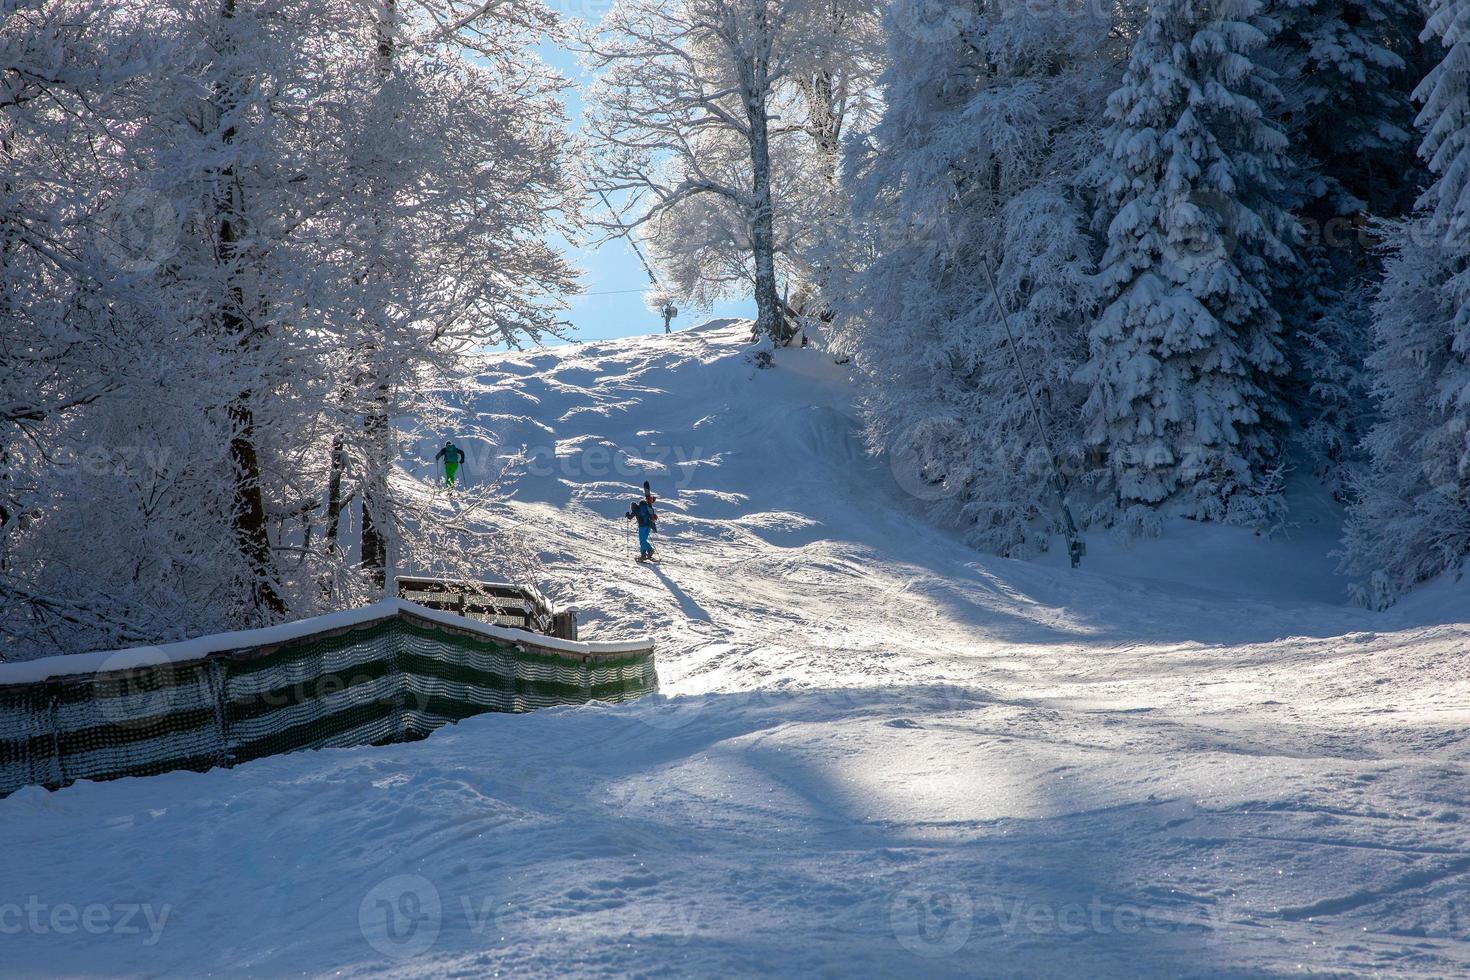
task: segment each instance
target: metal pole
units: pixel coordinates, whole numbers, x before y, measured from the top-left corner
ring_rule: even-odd
[[[1002,322],[1009,345],[1025,388],[1033,417],[1040,439],[1048,457],[1053,477],[1053,488],[1057,494],[1062,513],[1072,568],[1078,567],[1085,552],[1085,545],[1078,532],[1066,498],[1067,486],[1045,427],[1040,408],[1009,322],[1009,314],[1001,299],[988,258],[982,255],[982,265]]]
[[[658,280],[650,264],[631,235],[630,230],[624,224],[619,216],[618,225],[621,230],[620,236],[626,239],[628,243],[639,259],[653,286],[660,291],[664,289]],[[610,212],[617,214],[603,190],[599,189],[597,193]],[[665,303],[665,334],[671,333],[669,325],[670,317],[667,312],[672,304]]]

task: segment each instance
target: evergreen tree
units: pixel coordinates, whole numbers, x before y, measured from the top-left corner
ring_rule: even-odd
[[[1272,43],[1287,100],[1282,116],[1301,167],[1298,206],[1320,221],[1366,213],[1381,217],[1397,217],[1412,207],[1417,192],[1411,62],[1418,57],[1413,38],[1422,30],[1423,18],[1410,0],[1288,0],[1272,11],[1282,24]],[[1346,224],[1328,245],[1344,249],[1356,241]]]
[[[1359,484],[1346,532],[1347,569],[1365,578],[1355,589],[1359,600],[1378,609],[1388,605],[1414,585],[1457,565],[1470,548],[1470,473],[1466,418],[1470,403],[1470,372],[1463,328],[1456,334],[1457,305],[1449,285],[1465,261],[1440,240],[1420,235],[1423,225],[1406,222],[1395,227],[1385,280],[1375,308],[1376,350],[1368,360],[1381,417],[1366,439],[1370,467]]]
[[[1445,54],[1414,94],[1424,105],[1417,121],[1425,136],[1420,152],[1436,179],[1422,199],[1419,218],[1396,226],[1385,281],[1375,310],[1377,347],[1370,363],[1382,417],[1366,441],[1371,459],[1347,531],[1348,567],[1369,578],[1359,595],[1372,605],[1385,606],[1415,584],[1459,565],[1470,550],[1470,32],[1470,0],[1436,0],[1424,36],[1438,38]]]
[[[1071,377],[1085,355],[1085,318],[1093,307],[1095,250],[1081,176],[1100,146],[1100,112],[1116,80],[1111,68],[1116,54],[1107,21],[1028,7],[997,12],[968,1],[939,5],[919,1],[894,4],[887,14],[888,64],[883,80],[883,114],[869,138],[854,146],[849,163],[850,223],[834,279],[835,340],[862,377],[870,443],[887,450],[899,483],[930,503],[937,518],[961,527],[970,543],[1004,555],[1030,555],[1045,547],[1057,512],[1047,452],[1023,380],[1029,375],[1040,403],[1044,433],[1072,472],[1083,463],[1077,413],[1084,393]],[[984,267],[992,267],[1005,310],[998,309]]]
[[[1123,83],[1110,99],[1107,150],[1099,174],[1108,244],[1101,273],[1106,308],[1091,329],[1091,358],[1078,376],[1091,386],[1088,440],[1107,454],[1106,481],[1128,523],[1150,525],[1162,509],[1201,519],[1258,520],[1277,511],[1272,478],[1278,463],[1284,411],[1275,390],[1285,369],[1279,316],[1272,304],[1272,283],[1297,260],[1280,235],[1289,222],[1273,202],[1286,164],[1286,136],[1268,114],[1281,97],[1270,71],[1252,60],[1265,43],[1269,27],[1255,0],[1224,0],[1206,7],[1184,0],[1165,0],[1151,7],[1136,39]]]
[[[1414,40],[1424,25],[1418,5],[1403,0],[1289,0],[1274,10],[1282,25],[1272,44],[1272,55],[1281,72],[1287,102],[1281,115],[1292,144],[1293,171],[1282,203],[1303,218],[1305,236],[1298,279],[1279,306],[1286,325],[1291,371],[1286,390],[1298,436],[1314,471],[1339,497],[1346,496],[1348,473],[1371,415],[1364,358],[1371,349],[1371,290],[1382,274],[1380,254],[1371,247],[1373,221],[1400,217],[1410,209],[1425,180],[1417,158],[1411,95],[1422,48]]]

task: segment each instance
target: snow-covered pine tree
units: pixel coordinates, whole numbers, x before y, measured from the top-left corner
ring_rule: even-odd
[[[1422,187],[1424,172],[1417,159],[1411,95],[1421,48],[1414,42],[1424,23],[1419,6],[1406,0],[1288,0],[1272,9],[1281,26],[1270,47],[1270,59],[1282,75],[1285,104],[1281,116],[1291,142],[1292,172],[1281,202],[1303,220],[1305,237],[1297,280],[1279,307],[1285,323],[1291,368],[1286,390],[1298,438],[1315,473],[1340,496],[1346,495],[1347,476],[1370,416],[1364,359],[1373,346],[1369,328],[1372,285],[1381,277],[1381,260],[1371,245],[1373,222],[1405,215]]]
[[[1339,502],[1351,499],[1354,471],[1362,462],[1362,442],[1374,415],[1366,358],[1373,348],[1373,305],[1380,272],[1339,252],[1308,244],[1301,250],[1303,266],[1298,292],[1285,292],[1286,300],[1280,304],[1287,331],[1291,371],[1284,391],[1293,414],[1292,431],[1314,476]]]
[[[1276,390],[1286,365],[1280,344],[1281,323],[1270,294],[1280,272],[1297,261],[1281,235],[1290,225],[1273,201],[1286,160],[1286,137],[1269,114],[1280,98],[1271,73],[1253,60],[1265,43],[1268,29],[1256,0],[1163,0],[1151,6],[1136,38],[1122,84],[1109,100],[1106,151],[1098,177],[1104,201],[1098,218],[1109,238],[1101,273],[1105,308],[1090,330],[1091,357],[1078,376],[1092,388],[1086,407],[1089,443],[1107,454],[1107,475],[1103,482],[1127,525],[1152,526],[1164,511],[1201,519],[1262,520],[1279,510],[1273,483],[1285,413]]]
[[[1417,59],[1416,37],[1423,28],[1423,16],[1411,0],[1286,0],[1270,10],[1280,27],[1271,41],[1271,60],[1279,66],[1286,103],[1281,115],[1303,173],[1299,173],[1301,204],[1312,218],[1350,217],[1362,214],[1392,218],[1412,208],[1417,192],[1413,120],[1411,63]],[[1348,225],[1344,237],[1328,243],[1342,249],[1357,243]]]
[[[862,377],[868,437],[875,450],[887,450],[899,483],[931,502],[936,518],[959,525],[972,544],[1006,555],[1032,555],[1046,546],[1056,513],[1050,468],[1018,365],[983,269],[992,265],[1026,374],[1036,386],[1048,437],[1071,470],[1081,467],[1082,449],[1077,414],[1084,392],[1070,377],[1086,353],[1084,324],[1093,304],[1094,249],[1080,175],[1099,150],[1102,107],[1116,81],[1110,23],[1028,5],[998,11],[967,0],[944,4],[904,0],[886,12],[887,64],[882,80],[883,114],[868,137],[853,146],[849,163],[850,214],[834,267],[834,340]]]
[[[1425,135],[1420,152],[1436,179],[1423,196],[1417,218],[1394,226],[1384,283],[1375,311],[1376,349],[1369,362],[1381,417],[1367,439],[1369,462],[1347,530],[1347,567],[1367,577],[1358,594],[1368,604],[1385,606],[1415,584],[1461,564],[1470,550],[1470,0],[1435,0],[1424,36],[1438,39],[1445,53],[1414,93],[1423,106],[1417,121]]]
[[[1420,236],[1424,226],[1408,220],[1394,226],[1384,282],[1374,310],[1377,347],[1367,361],[1380,416],[1365,440],[1370,465],[1358,483],[1345,535],[1347,569],[1362,577],[1354,592],[1360,601],[1377,609],[1387,606],[1416,584],[1457,565],[1470,550],[1470,457],[1467,451],[1467,413],[1470,409],[1470,371],[1463,327],[1456,329],[1457,304],[1450,285],[1465,259],[1433,236]]]

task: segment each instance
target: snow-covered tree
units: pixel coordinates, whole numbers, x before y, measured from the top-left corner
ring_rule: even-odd
[[[746,233],[740,244],[746,245],[758,314],[756,332],[784,342],[785,328],[779,305],[776,265],[776,215],[783,203],[773,193],[772,173],[773,104],[790,69],[785,39],[793,14],[792,0],[618,0],[605,18],[597,35],[586,40],[591,66],[600,74],[589,119],[591,184],[598,192],[627,199],[632,215],[626,225],[635,229],[667,218],[688,201],[717,197]]]
[[[828,294],[832,275],[831,236],[840,225],[846,208],[841,168],[843,142],[870,129],[879,112],[878,81],[885,55],[880,5],[869,0],[810,0],[799,32],[804,41],[804,57],[798,57],[792,74],[806,141],[783,144],[784,154],[777,162],[785,171],[805,178],[798,189],[804,205],[789,253],[793,274],[797,281],[787,313],[801,318],[804,337],[832,319]]]
[[[1272,42],[1272,60],[1279,65],[1286,102],[1281,114],[1302,169],[1299,206],[1322,221],[1364,213],[1380,217],[1400,216],[1411,207],[1417,194],[1411,65],[1417,54],[1414,39],[1423,27],[1423,16],[1411,0],[1286,0],[1270,11],[1280,24]],[[1332,247],[1347,247],[1356,243],[1349,224]]]
[[[599,74],[588,125],[590,184],[617,205],[601,224],[619,234],[631,230],[642,237],[671,290],[701,306],[737,291],[753,290],[757,307],[756,333],[786,343],[795,331],[784,309],[782,281],[802,276],[803,256],[829,224],[837,147],[871,80],[872,3],[855,0],[619,0],[586,44],[591,67]]]
[[[1281,26],[1267,55],[1281,73],[1285,102],[1280,114],[1291,144],[1292,167],[1281,202],[1302,219],[1304,236],[1296,278],[1281,304],[1291,368],[1286,393],[1301,444],[1314,471],[1340,496],[1346,494],[1346,477],[1370,416],[1364,359],[1372,347],[1369,326],[1372,287],[1383,271],[1371,230],[1376,220],[1397,218],[1407,212],[1422,187],[1423,169],[1417,158],[1411,95],[1421,48],[1414,42],[1424,23],[1419,6],[1406,0],[1290,0],[1272,9]]]
[[[1284,410],[1276,390],[1285,368],[1279,315],[1271,300],[1279,272],[1297,261],[1282,237],[1291,227],[1273,200],[1286,159],[1286,137],[1270,115],[1280,96],[1269,71],[1255,62],[1269,31],[1256,0],[1225,0],[1203,5],[1187,0],[1164,0],[1151,6],[1136,39],[1122,84],[1109,102],[1110,127],[1100,177],[1108,245],[1102,264],[1103,311],[1091,329],[1091,357],[1078,376],[1092,388],[1086,407],[1089,443],[1106,452],[1109,489],[1128,524],[1151,525],[1163,509],[1195,518],[1257,520],[1273,513],[1272,474],[1278,463]]]
[[[1291,370],[1284,392],[1293,415],[1292,429],[1312,473],[1339,501],[1350,498],[1354,469],[1362,463],[1361,442],[1373,420],[1372,378],[1364,360],[1373,349],[1373,297],[1381,270],[1314,243],[1301,249],[1303,268],[1298,291],[1283,293],[1282,307]]]
[[[1051,441],[1071,474],[1083,465],[1077,413],[1083,393],[1070,377],[1085,355],[1085,323],[1094,301],[1094,249],[1082,175],[1100,147],[1100,113],[1116,78],[1109,67],[1116,54],[1109,21],[1023,5],[995,10],[971,2],[933,3],[905,0],[887,11],[888,65],[882,78],[882,116],[870,134],[851,149],[850,206],[832,290],[836,347],[860,372],[869,439],[875,449],[887,449],[899,483],[930,502],[937,517],[962,527],[971,543],[1005,554],[1030,554],[1045,547],[1057,510],[1045,441]],[[1025,382],[1029,377],[1039,403],[1045,435],[1038,431]],[[986,275],[985,264],[992,266],[1004,309],[998,309]]]
[[[1459,564],[1470,550],[1470,367],[1464,329],[1456,330],[1457,304],[1449,285],[1464,266],[1463,258],[1411,221],[1395,226],[1385,280],[1375,310],[1376,350],[1368,361],[1381,418],[1365,440],[1370,463],[1359,484],[1346,533],[1347,567],[1363,578],[1356,591],[1361,601],[1381,609],[1414,585]]]
[[[110,3],[4,0],[0,22],[0,611],[0,648],[14,654],[23,638],[34,639],[39,649],[64,648],[70,637],[144,639],[168,619],[145,577],[151,571],[133,534],[135,507],[120,506],[108,491],[162,453],[149,417],[133,399],[151,372],[161,385],[178,377],[166,369],[190,339],[156,320],[153,298],[138,279],[168,254],[173,213],[167,202],[148,193],[115,125],[140,83],[167,74],[180,60],[168,46],[152,44],[148,24]],[[187,535],[203,526],[185,517],[174,529]],[[164,507],[165,491],[142,499],[144,507]],[[107,581],[107,573],[130,565],[132,575]],[[122,435],[129,424],[143,439]],[[98,584],[109,600],[96,602]]]
[[[456,0],[402,0],[401,17],[385,32],[384,5],[345,0],[31,3],[0,32],[5,64],[3,193],[26,208],[0,215],[6,259],[1,300],[30,321],[0,323],[0,355],[23,369],[0,380],[0,403],[16,411],[3,437],[4,517],[0,521],[0,633],[8,650],[58,651],[243,626],[353,603],[374,595],[373,566],[344,542],[344,524],[361,526],[363,488],[374,481],[393,497],[390,527],[405,562],[426,561],[451,527],[466,563],[494,563],[472,490],[456,509],[407,482],[402,452],[423,427],[464,435],[454,400],[471,387],[478,348],[557,330],[556,299],[574,285],[571,269],[544,242],[574,201],[561,139],[560,83],[527,53],[552,15],[530,0],[488,6]],[[391,71],[382,72],[384,41],[395,51]]]
[[[1367,439],[1370,460],[1347,531],[1348,567],[1367,577],[1360,596],[1372,605],[1386,605],[1415,584],[1461,564],[1470,550],[1470,4],[1463,0],[1438,0],[1432,7],[1424,36],[1438,39],[1445,54],[1414,93],[1424,106],[1417,121],[1425,135],[1420,152],[1436,179],[1420,201],[1420,214],[1395,227],[1383,286],[1375,312],[1376,350],[1369,362],[1381,417]]]
[[[360,559],[375,581],[384,586],[402,544],[390,475],[398,452],[388,419],[409,413],[426,373],[443,384],[463,372],[457,363],[473,346],[558,335],[562,331],[549,298],[573,288],[572,271],[544,244],[555,212],[570,210],[571,190],[557,138],[566,125],[557,96],[566,83],[526,54],[545,33],[559,34],[555,18],[541,3],[524,0],[488,5],[467,0],[378,0],[360,6],[359,86],[344,75],[339,84],[357,96],[353,125],[361,137],[350,164],[360,193],[341,232],[353,239],[359,290],[364,301],[341,342],[357,365],[342,408],[356,404],[361,432],[343,432],[343,460],[361,463]]]

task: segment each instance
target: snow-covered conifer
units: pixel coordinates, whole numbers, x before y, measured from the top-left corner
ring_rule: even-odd
[[[1291,0],[1272,8],[1279,25],[1268,56],[1280,71],[1285,99],[1280,115],[1291,142],[1292,167],[1281,202],[1302,219],[1304,237],[1297,276],[1277,301],[1284,320],[1290,372],[1285,391],[1301,447],[1313,472],[1340,496],[1345,496],[1349,470],[1358,463],[1359,445],[1371,416],[1364,360],[1370,350],[1371,291],[1382,273],[1380,254],[1374,247],[1373,221],[1405,215],[1422,187],[1425,173],[1417,157],[1411,96],[1421,49],[1415,40],[1424,22],[1419,5],[1401,0]]]
[[[1449,285],[1464,260],[1433,236],[1420,236],[1423,226],[1408,221],[1395,226],[1385,280],[1374,311],[1377,346],[1368,363],[1380,418],[1365,440],[1370,462],[1359,483],[1346,534],[1347,568],[1363,577],[1356,590],[1361,601],[1378,608],[1389,604],[1414,585],[1458,564],[1470,550],[1470,375],[1464,333],[1455,331],[1456,303]]]
[[[1103,311],[1091,329],[1091,358],[1079,376],[1092,388],[1086,407],[1089,443],[1107,453],[1108,488],[1129,523],[1150,525],[1162,510],[1203,519],[1257,520],[1274,512],[1272,473],[1277,468],[1285,412],[1276,390],[1285,368],[1280,319],[1270,296],[1278,273],[1296,261],[1282,234],[1291,229],[1272,198],[1286,161],[1286,137],[1269,114],[1280,97],[1270,72],[1254,61],[1268,38],[1257,0],[1219,0],[1213,4],[1165,0],[1151,6],[1135,40],[1123,83],[1109,100],[1110,129],[1100,178],[1108,245],[1102,266]]]
[[[1439,0],[1432,6],[1425,37],[1438,37],[1445,54],[1414,93],[1424,105],[1417,122],[1426,135],[1420,151],[1436,179],[1422,199],[1418,216],[1395,227],[1384,282],[1375,311],[1376,349],[1369,362],[1381,417],[1367,439],[1370,460],[1347,531],[1348,566],[1368,578],[1360,596],[1373,605],[1386,605],[1416,583],[1459,565],[1470,550],[1470,32],[1470,1]]]
[[[1028,6],[990,12],[968,1],[941,5],[904,0],[887,12],[888,55],[881,93],[884,112],[870,135],[852,148],[849,215],[832,291],[837,350],[851,357],[860,375],[869,437],[875,448],[888,450],[899,483],[931,502],[937,517],[960,525],[971,543],[1005,554],[1031,554],[1045,547],[1057,510],[1045,444],[1049,440],[1073,475],[1083,466],[1077,414],[1082,392],[1070,377],[1085,354],[1085,323],[1094,303],[1094,257],[1081,174],[1098,151],[1102,107],[1113,84],[1109,22]],[[1033,384],[1046,434],[1039,433],[1024,379]],[[1004,309],[998,309],[984,269],[992,265]]]

